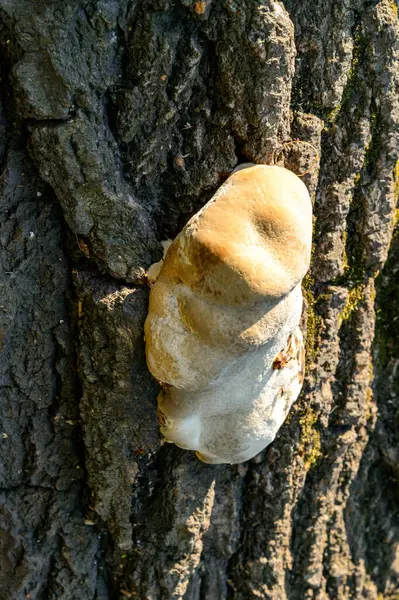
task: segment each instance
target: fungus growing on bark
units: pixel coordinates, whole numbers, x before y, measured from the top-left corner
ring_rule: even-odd
[[[192,217],[170,246],[150,295],[149,311],[145,325],[147,365],[156,379],[165,384],[158,398],[158,418],[164,438],[184,449],[195,450],[199,459],[209,463],[237,463],[250,459],[271,443],[300,391],[303,382],[304,354],[302,335],[298,327],[302,308],[301,281],[308,269],[310,260],[312,227],[311,202],[305,185],[293,172],[275,166],[246,166],[234,172],[200,211]]]

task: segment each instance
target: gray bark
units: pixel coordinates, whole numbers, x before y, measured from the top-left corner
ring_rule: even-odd
[[[206,600],[395,599],[399,594],[399,475],[398,430],[399,400],[398,285],[399,245],[394,229],[399,180],[399,30],[396,0],[203,0],[0,0],[1,93],[0,316],[0,597],[5,600],[100,600],[120,598]],[[312,269],[305,282],[307,347],[307,376],[304,390],[274,443],[255,459],[239,466],[201,464],[192,453],[160,443],[156,418],[157,385],[145,368],[143,332],[148,296],[143,272],[161,255],[160,240],[175,236],[189,217],[206,202],[238,162],[276,162],[304,175],[316,209]],[[296,139],[311,143],[318,153],[303,144],[282,145]]]

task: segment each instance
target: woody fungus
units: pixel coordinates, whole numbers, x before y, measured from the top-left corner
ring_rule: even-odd
[[[304,346],[299,324],[302,308],[301,282],[309,267],[312,231],[312,206],[306,187],[294,173],[281,167],[261,165],[245,165],[233,173],[203,208],[194,215],[167,249],[165,259],[155,270],[156,279],[150,293],[149,311],[145,324],[146,354],[149,370],[163,386],[158,398],[158,418],[163,436],[181,448],[195,451],[201,460],[208,463],[239,463],[252,458],[272,442],[302,386],[304,373]]]

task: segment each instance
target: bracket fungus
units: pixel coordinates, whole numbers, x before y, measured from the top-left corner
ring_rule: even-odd
[[[261,165],[245,165],[232,174],[203,208],[191,218],[170,246],[150,295],[149,310],[145,325],[147,364],[154,377],[163,384],[158,399],[158,418],[164,438],[184,449],[195,450],[201,460],[208,463],[239,463],[252,458],[272,442],[302,386],[304,371],[304,347],[299,325],[302,308],[301,282],[309,267],[312,230],[312,206],[306,187],[295,174],[281,167]]]

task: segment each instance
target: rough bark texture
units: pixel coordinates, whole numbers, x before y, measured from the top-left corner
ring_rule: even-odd
[[[385,267],[393,231],[399,182],[399,27],[396,0],[68,0],[0,0],[1,83],[0,138],[1,171],[0,372],[1,413],[0,518],[0,597],[5,600],[101,600],[117,598],[207,600],[393,599],[399,596],[399,346],[397,333],[399,246],[395,238]],[[155,415],[157,387],[145,367],[143,332],[149,294],[142,277],[146,268],[160,257],[160,240],[174,236],[192,213],[202,206],[238,162],[249,161],[284,164],[303,176],[315,203],[314,265],[306,280],[307,378],[304,391],[274,443],[256,459],[239,466],[208,466],[176,447],[160,445]],[[291,139],[310,142],[319,153],[302,144],[281,145]]]

